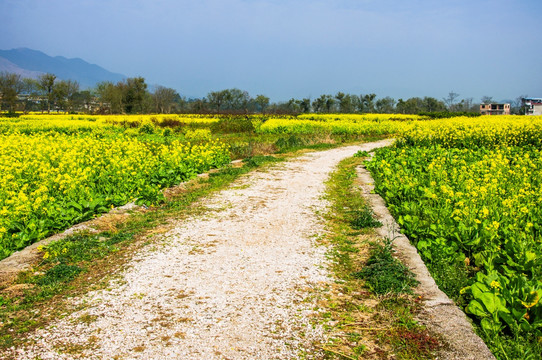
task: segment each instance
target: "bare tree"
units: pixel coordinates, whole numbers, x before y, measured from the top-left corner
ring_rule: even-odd
[[[526,111],[523,99],[528,98],[528,95],[524,94],[517,97],[512,103],[512,110],[514,114],[522,115],[526,115]]]
[[[176,100],[180,97],[178,93],[174,89],[161,86],[157,86],[153,94],[153,101],[155,106],[155,110],[159,113],[171,113],[171,110]]]
[[[475,109],[479,107],[478,106],[474,106],[474,100],[471,96],[470,98],[466,98],[461,100],[460,105],[461,103],[461,111],[470,112],[475,112],[479,110]]]
[[[455,111],[455,106],[456,100],[459,96],[459,94],[454,92],[455,91],[450,91],[447,98],[443,98],[443,100],[447,106],[448,110],[451,111]]]
[[[489,96],[483,96],[481,99],[481,103],[484,104],[491,104],[493,101],[493,97]]]
[[[48,73],[39,76],[38,81],[39,87],[45,97],[47,101],[47,110],[49,114],[52,105],[50,104],[54,102],[54,96],[53,91],[56,78],[56,75]]]

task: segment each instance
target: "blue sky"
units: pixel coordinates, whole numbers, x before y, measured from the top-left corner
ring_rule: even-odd
[[[0,0],[2,19],[0,49],[26,47],[42,51],[53,56],[77,57],[128,76],[144,76],[149,84],[159,84],[174,88],[186,96],[205,96],[209,91],[235,87],[248,91],[253,95],[264,93],[275,101],[306,97],[314,98],[323,93],[345,92],[358,94],[375,93],[380,97],[408,98],[414,96],[445,97],[452,89],[463,98],[473,97],[476,102],[486,95],[498,100],[515,98],[521,95],[542,97],[542,48],[538,39],[542,33],[542,0],[335,0],[70,0]]]

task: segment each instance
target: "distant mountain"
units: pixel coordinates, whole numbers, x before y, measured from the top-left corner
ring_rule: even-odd
[[[91,64],[79,58],[69,59],[61,56],[51,57],[42,52],[26,48],[19,48],[10,50],[0,50],[0,71],[5,71],[19,74],[24,77],[37,78],[40,74],[49,73],[55,74],[58,79],[78,81],[82,89],[93,87],[99,82],[104,81],[118,82],[126,78],[124,75],[111,72],[97,65]]]

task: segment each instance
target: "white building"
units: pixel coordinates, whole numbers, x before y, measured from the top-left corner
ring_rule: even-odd
[[[525,110],[525,115],[542,115],[542,98],[522,98],[522,104]]]

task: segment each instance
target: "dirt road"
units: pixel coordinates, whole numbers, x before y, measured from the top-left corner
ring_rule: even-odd
[[[324,339],[324,333],[320,325],[312,325],[311,318],[317,308],[310,296],[315,288],[321,288],[331,281],[326,265],[326,248],[316,246],[316,236],[324,230],[316,212],[325,210],[326,204],[322,199],[325,181],[339,161],[361,150],[369,151],[375,148],[388,145],[389,140],[311,153],[279,165],[268,171],[252,173],[204,202],[209,211],[186,220],[176,222],[173,228],[135,256],[121,276],[110,284],[107,290],[94,291],[72,301],[78,304],[85,304],[84,308],[32,334],[33,344],[13,351],[18,359],[68,359],[77,358],[100,359],[269,359],[313,358],[320,356],[313,343]]]

